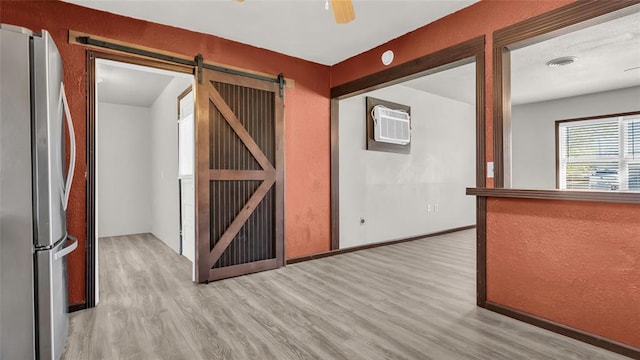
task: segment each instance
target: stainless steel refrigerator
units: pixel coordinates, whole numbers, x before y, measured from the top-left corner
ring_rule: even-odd
[[[76,248],[78,242],[66,232],[66,211],[75,162],[75,139],[62,82],[62,61],[55,43],[47,32],[35,33],[20,27],[0,24],[0,335],[0,360],[25,359],[59,359],[64,349],[68,329],[66,256]],[[70,160],[67,166],[65,143],[69,135]]]

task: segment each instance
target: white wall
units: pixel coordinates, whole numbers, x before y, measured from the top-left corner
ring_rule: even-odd
[[[339,107],[340,221],[340,248],[420,235],[453,228],[475,224],[475,198],[465,195],[466,187],[475,187],[475,106],[398,85],[340,101]],[[412,117],[412,135],[411,154],[398,154],[365,150],[365,95],[410,106]],[[427,212],[427,204],[438,204],[438,211]],[[365,224],[360,224],[360,217],[365,218]]]
[[[555,121],[560,120],[635,111],[640,111],[640,87],[630,88],[556,100],[512,106],[512,188],[554,189],[556,185]]]
[[[97,195],[99,199],[98,206],[98,225],[99,237],[141,233],[145,233],[151,230],[150,200],[151,194],[149,186],[150,175],[150,139],[148,130],[150,125],[150,113],[149,108],[133,106],[99,103],[98,108],[97,134],[100,147],[98,154],[98,180]]]
[[[164,242],[174,251],[179,252],[180,248],[179,229],[179,202],[178,167],[177,98],[191,83],[191,79],[178,77],[171,81],[151,107],[151,145],[150,183],[152,215],[150,232]]]

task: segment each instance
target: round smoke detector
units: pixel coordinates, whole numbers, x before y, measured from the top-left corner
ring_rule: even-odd
[[[384,65],[390,65],[394,58],[394,54],[392,50],[388,50],[384,52],[381,57],[381,60]]]
[[[574,63],[577,59],[577,57],[573,56],[568,56],[566,57],[562,57],[554,59],[551,60],[546,63],[547,66],[552,67],[559,67],[568,65]]]

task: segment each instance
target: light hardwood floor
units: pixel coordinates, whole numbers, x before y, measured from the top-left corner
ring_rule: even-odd
[[[291,265],[280,269],[203,285],[192,285],[190,262],[172,251],[150,234],[100,239],[100,303],[97,308],[72,313],[65,359],[275,359],[339,359],[356,360],[403,359],[627,359],[621,356],[480,308],[475,306],[475,231],[469,230],[442,236],[367,250]]]

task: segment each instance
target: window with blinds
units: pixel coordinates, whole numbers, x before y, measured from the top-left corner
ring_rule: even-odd
[[[610,116],[585,120],[573,120],[557,122],[559,178],[558,184],[561,189],[603,190],[601,191],[622,190],[640,191],[640,113],[623,116]]]

